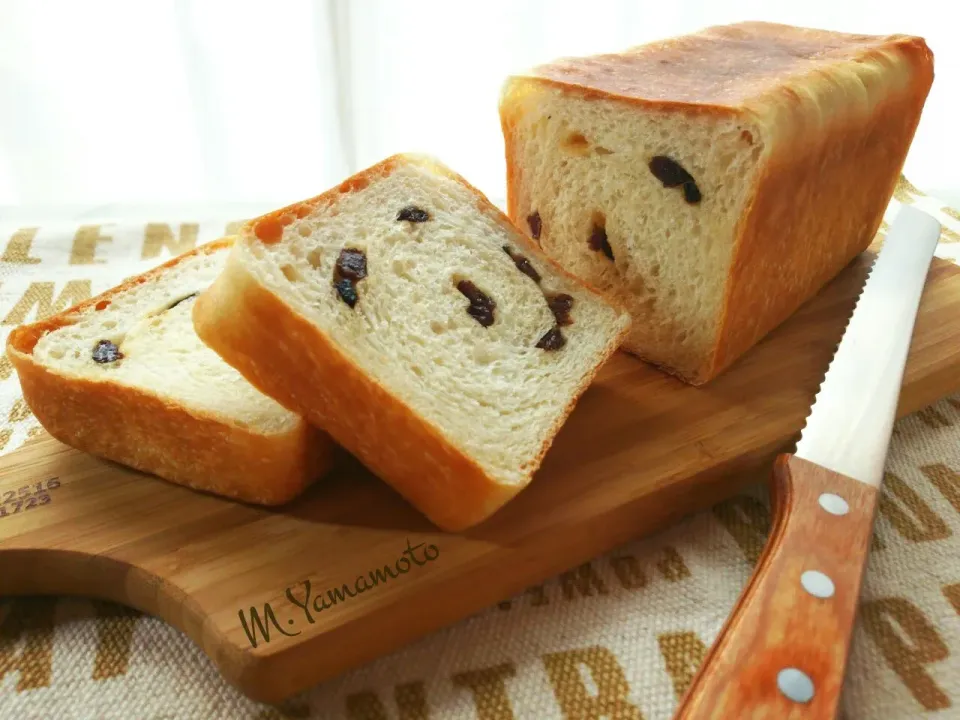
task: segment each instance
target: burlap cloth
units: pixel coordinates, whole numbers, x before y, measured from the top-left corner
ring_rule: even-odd
[[[633,720],[669,717],[750,574],[767,536],[771,516],[765,489],[758,486],[652,538],[631,543],[382,659],[321,685],[277,707],[256,705],[231,688],[187,637],[158,620],[105,602],[63,598],[3,598],[3,580],[0,576],[0,715],[18,718],[340,718],[360,720],[612,718]],[[842,703],[846,718],[960,718],[960,393],[900,421],[895,428]],[[199,222],[0,228],[0,340],[19,323],[60,310],[162,260],[228,232],[231,218]],[[38,429],[21,398],[16,375],[5,359],[0,361],[0,452],[11,452]],[[935,214],[945,227],[938,255],[956,260],[960,254],[960,213],[920,194],[902,178],[886,218],[889,222],[900,202],[912,202]]]

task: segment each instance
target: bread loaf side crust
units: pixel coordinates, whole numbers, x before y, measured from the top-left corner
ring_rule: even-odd
[[[526,94],[546,87],[589,101],[613,102],[637,108],[723,118],[742,118],[765,129],[760,173],[736,229],[731,270],[728,274],[716,342],[710,352],[694,356],[688,352],[656,365],[690,384],[701,385],[715,378],[814,295],[874,240],[914,135],[933,77],[933,57],[922,38],[904,35],[873,36],[817,30],[763,22],[748,22],[716,27],[613,54],[557,60],[505,81],[500,102],[501,129],[505,140],[508,216],[521,227],[522,170],[519,159],[516,115]],[[644,358],[643,349],[625,346],[626,350]]]
[[[267,435],[233,425],[205,412],[188,409],[144,389],[125,386],[107,380],[67,377],[35,361],[32,350],[43,335],[67,324],[78,313],[159,275],[188,257],[229,247],[230,239],[208,243],[53,316],[14,329],[7,339],[6,352],[18,375],[26,403],[47,432],[56,439],[75,448],[191,488],[250,503],[275,506],[290,501],[323,475],[332,464],[335,447],[329,437],[301,420],[289,431]]]
[[[713,359],[689,378],[699,385],[720,374],[770,331],[782,323],[870,245],[878,231],[903,166],[933,80],[933,55],[920,38],[909,38],[887,43],[864,53],[853,70],[859,74],[875,71],[880,75],[900,75],[907,79],[900,90],[882,93],[868,116],[863,115],[856,104],[845,110],[841,98],[820,86],[839,82],[838,77],[813,77],[804,94],[801,88],[790,88],[801,97],[821,97],[820,104],[807,103],[805,120],[813,124],[818,116],[832,117],[828,131],[816,134],[802,131],[803,119],[797,119],[790,137],[778,141],[757,182],[754,198],[740,225],[727,286],[721,330]]]
[[[487,474],[479,464],[456,448],[443,433],[344,355],[326,333],[296,312],[256,279],[245,267],[243,242],[258,243],[257,231],[302,209],[335,202],[338,194],[361,190],[374,179],[390,173],[400,162],[419,162],[416,156],[391,156],[316,197],[251,220],[241,230],[241,242],[232,250],[223,274],[195,301],[192,311],[197,335],[257,388],[320,427],[442,530],[460,531],[486,520],[527,485],[564,421],[605,360],[614,353],[630,322],[623,308],[623,334],[608,345],[601,361],[584,381],[553,426],[523,482],[504,484]],[[518,235],[518,243],[567,277],[574,278],[551,261],[479,192],[457,174],[443,171],[477,193],[479,210],[491,213]],[[276,351],[277,338],[297,352],[282,355]]]

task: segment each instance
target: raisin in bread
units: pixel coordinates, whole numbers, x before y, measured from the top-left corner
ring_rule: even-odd
[[[761,22],[719,27],[614,54],[558,60],[506,80],[501,94],[500,113],[508,174],[508,215],[535,238],[554,260],[599,289],[616,294],[629,306],[634,322],[624,348],[694,384],[703,384],[722,372],[815,293],[872,242],[895,186],[933,78],[932,56],[922,39],[904,36],[875,37],[811,30]]]
[[[79,449],[186,486],[253,503],[273,505],[289,501],[325,472],[332,459],[334,446],[330,438],[250,385],[243,377],[196,337],[189,311],[197,295],[220,273],[232,242],[229,238],[202,246],[57,315],[15,329],[8,338],[7,351],[19,377],[26,402],[44,428],[56,439]]]
[[[199,336],[258,387],[324,430],[442,529],[459,530],[483,520],[525,487],[580,394],[623,338],[629,324],[629,314],[554,265],[478,191],[449,169],[422,155],[394,155],[319,196],[249,221],[240,233],[223,274],[197,300],[192,311]]]

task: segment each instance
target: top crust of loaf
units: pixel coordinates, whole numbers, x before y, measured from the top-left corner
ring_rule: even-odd
[[[745,22],[737,24],[707,28],[699,32],[631,48],[624,52],[579,58],[565,58],[536,67],[526,76],[591,95],[662,105],[736,111],[762,108],[771,94],[795,93],[806,94],[804,86],[813,77],[831,72],[844,63],[855,63],[857,75],[868,85],[870,76],[906,60],[913,64],[929,64],[933,55],[922,38],[904,35],[874,36],[843,33],[762,22]]]

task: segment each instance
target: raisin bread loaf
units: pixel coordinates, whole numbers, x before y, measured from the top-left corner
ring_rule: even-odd
[[[559,60],[506,80],[499,105],[508,174],[508,215],[564,267],[601,290],[617,294],[630,308],[634,321],[624,348],[696,385],[714,378],[805,302],[873,240],[897,180],[933,78],[932,56],[922,39],[908,36],[870,37],[751,22],[715,28],[614,54]]]
[[[449,169],[427,157],[397,154],[318,196],[252,220],[242,229],[222,275],[195,301],[193,316],[198,335],[259,388],[324,430],[443,530],[459,530],[485,519],[526,485],[580,394],[620,343],[629,325],[629,314],[555,266],[478,191]]]
[[[251,386],[242,376],[196,338],[189,311],[196,297],[221,271],[231,244],[228,238],[198,248],[57,315],[14,329],[7,341],[7,353],[18,374],[25,400],[43,427],[56,439],[79,449],[186,486],[253,503],[276,505],[292,499],[325,472],[332,460],[334,445],[329,437]]]

